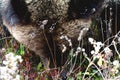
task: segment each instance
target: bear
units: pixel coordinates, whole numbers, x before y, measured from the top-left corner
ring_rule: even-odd
[[[48,68],[49,68],[53,63],[55,68],[56,66],[56,61],[53,60],[54,56],[53,57],[54,54],[57,55],[61,54],[63,52],[64,54],[63,47],[65,46],[69,49],[75,46],[77,42],[81,40],[89,29],[91,25],[93,17],[94,18],[100,15],[106,2],[105,0],[59,0],[2,0],[1,5],[2,8],[1,11],[3,23],[14,38],[19,42],[23,44],[28,48],[33,51],[38,55],[39,55],[44,66]],[[55,53],[54,49],[59,49]],[[51,55],[52,59],[50,61],[50,57]],[[81,33],[82,30],[82,35]],[[75,44],[70,44],[73,43]]]

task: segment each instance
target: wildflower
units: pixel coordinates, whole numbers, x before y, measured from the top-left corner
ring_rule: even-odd
[[[82,48],[82,52],[85,52],[85,50],[86,49]]]
[[[114,75],[118,73],[120,71],[118,69],[120,64],[118,60],[114,60],[113,63],[113,68],[111,70],[112,74]]]
[[[15,79],[12,80],[20,80],[20,75],[16,75]]]
[[[27,4],[33,1],[31,0],[26,0],[26,2]]]
[[[94,44],[96,41],[92,38],[88,38],[88,41],[92,44]]]
[[[99,54],[98,53],[103,45],[101,42],[96,42],[93,46],[95,50],[95,54]]]
[[[40,29],[43,29],[43,31],[46,24],[47,24],[48,20],[47,20],[40,21],[40,22],[39,26],[40,24]]]
[[[88,30],[90,29],[88,28],[83,28],[80,32],[79,34],[78,41],[80,41]]]
[[[63,34],[61,37],[60,35],[60,39],[64,39],[64,38]]]
[[[91,54],[94,54],[96,52],[93,50],[92,49]]]
[[[92,13],[96,12],[96,8],[93,8],[92,11]]]
[[[63,43],[62,47],[63,46],[62,52],[63,54],[66,50],[67,48]]]
[[[105,47],[104,50],[105,54],[105,58],[108,59],[110,59],[113,55],[112,51],[109,47]]]
[[[82,48],[80,47],[78,47],[74,55],[72,56],[77,56],[80,51],[81,53]]]
[[[104,44],[101,42],[97,42],[92,38],[90,38],[88,39],[91,44],[92,44],[94,48],[95,49],[91,51],[91,54],[98,54],[102,46],[103,48]]]
[[[84,52],[85,52],[85,49],[80,47],[77,47],[77,49],[74,55],[72,56],[77,56],[79,54],[77,53]]]
[[[19,55],[15,56],[14,53],[10,52],[10,53],[5,55],[5,60],[3,62],[4,66],[0,66],[0,80],[20,80],[20,75],[18,74],[19,70],[18,71],[19,63],[23,62],[22,61],[22,60],[21,56],[17,56]]]
[[[113,68],[111,70],[113,74],[113,75],[118,73],[119,72],[118,67],[119,69],[119,61],[118,60],[114,60],[113,63]]]
[[[101,68],[103,64],[103,60],[102,57],[100,57],[97,63]]]
[[[64,39],[68,42],[70,47],[72,47],[72,43],[71,39],[66,36],[62,35],[60,38],[60,39]]]
[[[118,41],[120,44],[120,37],[118,37]]]
[[[20,62],[21,63],[23,61],[21,56],[16,55],[16,57],[19,63]]]
[[[9,60],[14,59],[14,55],[11,51],[10,53],[5,55],[6,60]]]
[[[80,46],[79,48],[78,46],[77,51],[80,52],[82,48]]]
[[[110,48],[109,47],[105,47],[104,49],[105,53],[111,52]]]
[[[43,20],[42,23],[44,25],[46,25],[48,22],[48,20]]]
[[[3,47],[0,51],[2,53],[6,52],[6,49],[4,48]]]
[[[120,65],[118,60],[114,60],[113,63],[114,66],[119,67],[119,65]]]

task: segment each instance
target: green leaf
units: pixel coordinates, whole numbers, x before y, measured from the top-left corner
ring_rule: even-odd
[[[23,44],[20,44],[20,47],[17,52],[18,55],[24,55],[25,53],[24,47],[25,48]]]
[[[38,72],[39,71],[42,71],[43,69],[42,63],[40,62],[37,67]]]

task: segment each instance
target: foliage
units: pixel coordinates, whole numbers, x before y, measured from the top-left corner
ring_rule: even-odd
[[[106,21],[106,19],[103,21],[102,22],[108,21],[108,23],[104,25],[105,24],[100,24],[99,21],[101,22],[101,18],[100,20],[94,20],[91,26],[90,33],[88,31],[88,34],[82,40],[81,37],[82,33],[78,36],[78,40],[77,38],[79,44],[75,47],[73,47],[74,44],[71,39],[66,36],[67,35],[61,36],[61,39],[66,39],[64,40],[68,41],[70,47],[71,47],[70,51],[68,51],[69,55],[68,54],[67,59],[64,65],[60,67],[57,67],[49,69],[45,69],[44,67],[36,55],[32,54],[32,52],[25,48],[24,45],[18,43],[11,37],[0,38],[2,39],[0,41],[1,45],[3,41],[4,45],[4,46],[1,47],[5,47],[0,50],[0,79],[3,80],[7,79],[1,71],[3,71],[1,69],[4,68],[6,69],[7,72],[5,73],[9,76],[12,75],[12,78],[15,78],[15,80],[53,80],[51,79],[58,80],[109,80],[107,79],[119,80],[120,78],[120,48],[119,50],[120,44],[120,31],[118,30],[117,29],[118,32],[114,34],[114,31],[111,32],[112,28],[111,29],[107,29],[110,28],[105,26],[109,26],[109,22],[111,21],[111,17],[109,17]],[[63,43],[63,48],[62,52],[64,52],[68,49],[67,48]],[[12,56],[13,57],[9,56],[10,60],[7,61],[7,59],[6,55],[8,55],[11,54]],[[11,65],[15,65],[16,69],[11,69],[13,66]],[[14,73],[8,71],[7,70],[12,70]],[[24,60],[22,61],[18,60],[18,58]],[[114,27],[117,25],[112,25],[112,27],[118,28]],[[86,30],[89,28],[85,28],[82,30]],[[113,11],[108,12],[111,14],[112,12]],[[108,31],[110,34],[110,35],[107,33]],[[12,67],[7,66],[9,65],[12,66]],[[10,53],[10,52],[14,52],[15,53]],[[10,80],[12,79],[8,79],[6,80]],[[112,7],[108,8],[111,9],[111,8]],[[16,58],[17,55],[17,60]],[[13,62],[8,62],[11,61]],[[18,72],[17,70],[18,68]]]

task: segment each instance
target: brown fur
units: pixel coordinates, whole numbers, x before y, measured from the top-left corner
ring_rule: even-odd
[[[87,16],[84,18],[76,18],[79,14],[71,10],[69,10],[70,5],[70,1],[74,1],[72,0],[36,0],[38,1],[34,0],[31,2],[27,2],[27,0],[24,0],[28,3],[26,3],[22,0],[3,0],[2,5],[3,5],[2,12],[3,13],[2,16],[4,25],[5,25],[16,40],[23,44],[38,55],[39,55],[43,62],[44,66],[48,67],[49,65],[49,56],[47,52],[48,46],[46,38],[47,36],[48,40],[52,38],[48,35],[51,35],[52,33],[53,42],[60,47],[61,47],[63,42],[67,43],[65,41],[60,39],[61,34],[62,35],[65,35],[72,39],[73,41],[73,39],[77,41],[77,37],[78,37],[81,30],[81,28],[89,28],[91,24],[92,21],[91,20],[95,14],[86,15],[88,14],[86,13],[85,15]],[[39,27],[37,22],[40,20],[46,20],[47,18],[48,22],[45,26],[45,27],[44,31],[40,26],[42,25],[41,23]],[[51,34],[49,31],[49,29],[53,23],[55,23],[56,21],[57,23],[55,26],[55,28]],[[101,8],[102,4],[103,1],[100,0],[100,5],[96,6],[100,8]],[[70,14],[70,16],[68,11],[69,11],[73,14]],[[79,9],[79,6],[75,6],[78,7]],[[69,17],[72,16],[73,18]],[[78,0],[73,0],[76,1]],[[86,33],[85,31],[84,34]],[[48,42],[50,42],[49,40]],[[98,11],[99,13],[99,10]]]

